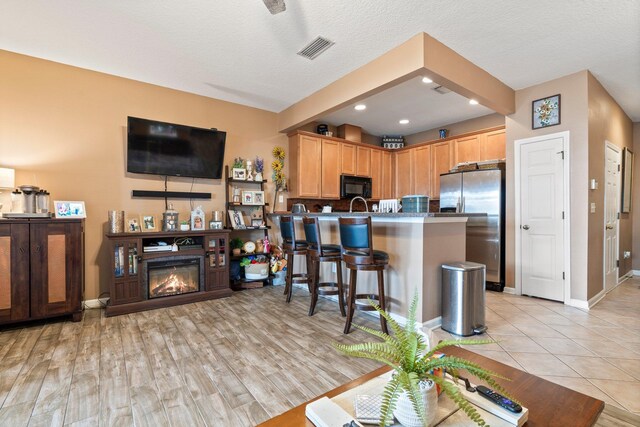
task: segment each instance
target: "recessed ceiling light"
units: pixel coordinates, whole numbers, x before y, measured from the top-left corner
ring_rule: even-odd
[[[433,82],[433,80],[431,80],[431,79],[427,77],[423,77],[422,80],[423,83],[428,84]]]
[[[401,119],[400,121],[399,119],[399,124],[408,124],[409,122],[409,120],[407,119]]]
[[[365,104],[359,104],[355,106],[354,109],[360,111],[365,110],[367,108]]]
[[[478,105],[479,103],[478,101],[474,99],[470,99],[469,102],[470,105]]]

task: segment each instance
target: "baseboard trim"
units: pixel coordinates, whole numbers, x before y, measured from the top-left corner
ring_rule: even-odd
[[[109,299],[108,296],[107,298],[93,299],[84,301],[84,307],[88,309],[100,309],[105,307]]]
[[[423,323],[422,326],[424,329],[431,330],[435,329],[440,327],[442,322],[442,316],[437,316],[439,317],[435,318]]]
[[[589,310],[589,302],[587,301],[574,299],[570,299],[567,305],[577,308],[587,310]]]
[[[632,270],[632,275],[635,276],[640,276],[640,270]]]
[[[606,293],[606,292],[604,289],[601,291],[593,297],[588,301],[588,307],[589,309],[595,305],[605,297]]]
[[[509,287],[505,286],[503,290],[504,293],[509,294],[516,295],[516,289],[512,287]]]

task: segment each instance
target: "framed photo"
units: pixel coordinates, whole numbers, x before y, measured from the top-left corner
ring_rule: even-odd
[[[205,220],[204,215],[199,212],[195,211],[194,210],[191,214],[191,230],[204,230],[205,228]]]
[[[246,180],[246,170],[242,168],[233,168],[232,171],[232,179],[237,180]]]
[[[263,219],[259,218],[260,219],[252,219],[251,222],[251,226],[254,227],[264,227],[265,225]]]
[[[233,229],[245,229],[246,227],[242,213],[242,212],[235,210],[230,210],[228,211],[230,223]]]
[[[254,205],[255,203],[254,191],[242,191],[242,202],[240,202],[244,205]]]
[[[132,218],[128,218],[127,223],[127,232],[140,232],[141,228],[139,220],[136,216]]]
[[[85,205],[84,201],[54,201],[55,213],[55,218],[86,218],[86,214]]]
[[[254,205],[264,205],[265,203],[265,196],[264,191],[254,191]]]
[[[146,232],[147,231],[157,231],[158,229],[156,216],[152,215],[141,215],[140,220],[141,230]]]
[[[536,100],[532,102],[532,129],[537,129],[552,126],[559,125],[561,121],[560,113],[561,109],[560,94]]]
[[[210,221],[209,224],[209,229],[221,229],[223,228],[223,224],[222,221]]]

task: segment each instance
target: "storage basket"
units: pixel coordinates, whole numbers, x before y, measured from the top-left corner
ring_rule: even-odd
[[[245,267],[245,275],[246,279],[252,280],[265,279],[269,276],[269,263],[256,263],[254,264],[250,264]]]

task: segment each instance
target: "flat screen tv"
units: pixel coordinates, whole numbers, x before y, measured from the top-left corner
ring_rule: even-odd
[[[138,118],[128,116],[127,161],[127,171],[133,173],[215,179],[220,179],[222,174],[226,136],[226,132],[209,129],[199,128]]]

